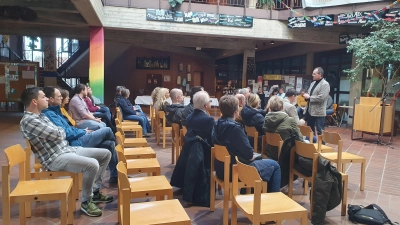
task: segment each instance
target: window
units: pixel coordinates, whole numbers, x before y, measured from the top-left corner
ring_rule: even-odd
[[[39,37],[32,37],[24,36],[24,41],[23,45],[24,55],[25,59],[34,62],[39,62],[39,66],[42,67],[43,67],[43,46],[42,39]]]
[[[71,56],[79,47],[79,41],[75,39],[61,38],[56,38],[56,43],[58,68],[60,66],[71,57]]]

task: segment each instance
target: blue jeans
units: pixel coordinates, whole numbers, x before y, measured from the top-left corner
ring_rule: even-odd
[[[105,121],[106,126],[111,128],[114,134],[116,131],[116,129],[112,122],[112,117],[110,111],[108,107],[102,107],[92,114],[96,117],[101,118],[104,123]]]
[[[111,157],[110,161],[108,165],[110,172],[110,177],[117,177],[117,169],[116,171],[117,160],[115,148],[115,137],[111,129],[107,127],[105,127],[84,135],[79,138],[79,139],[82,143],[82,147],[91,147],[104,148],[108,149],[111,153]]]
[[[107,126],[106,125],[104,122],[99,122],[92,120],[84,120],[81,124],[76,126],[77,128],[84,129],[89,128],[87,129],[92,130],[94,131]]]
[[[100,189],[102,182],[102,177],[105,171],[106,167],[109,162],[111,155],[107,149],[97,148],[85,148],[79,147],[76,149],[76,153],[65,153],[60,155],[49,165],[49,169],[53,171],[66,171],[76,173],[83,173],[82,184],[82,189],[81,202],[84,202],[90,200],[92,196],[94,191],[98,191]]]
[[[268,183],[267,188],[269,193],[270,192],[278,192],[280,191],[281,179],[281,170],[279,165],[276,161],[269,159],[264,159],[260,160],[255,160],[248,165],[255,167],[263,181],[269,182]]]
[[[297,108],[296,108],[299,119],[302,119],[304,117],[303,113],[303,109],[302,108],[297,106]]]
[[[314,133],[314,136],[319,135],[321,135],[323,130],[324,130],[325,121],[325,117],[316,117],[308,115],[307,120],[307,125],[311,127]],[[317,129],[317,135],[315,132],[315,126]]]
[[[142,126],[143,134],[147,134],[148,128],[147,129],[147,124],[145,120],[142,116],[132,115],[124,115],[124,120],[129,120],[138,121],[140,126]]]

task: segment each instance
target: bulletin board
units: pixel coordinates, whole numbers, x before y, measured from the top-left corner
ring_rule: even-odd
[[[38,79],[39,73],[39,63],[35,62],[26,62],[4,61],[0,61],[0,111],[5,111],[4,109],[8,106],[14,105],[14,103],[19,102],[22,91],[28,87],[32,87],[37,86]]]

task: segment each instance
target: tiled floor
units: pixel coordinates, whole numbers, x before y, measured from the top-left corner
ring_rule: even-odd
[[[400,221],[400,159],[400,137],[394,138],[393,149],[383,146],[378,146],[372,142],[376,141],[376,136],[372,136],[366,135],[363,140],[357,141],[352,141],[350,137],[350,129],[338,128],[328,128],[328,130],[339,132],[344,140],[344,150],[356,154],[363,156],[367,159],[367,165],[365,185],[365,191],[359,191],[360,165],[354,164],[347,166],[346,172],[349,176],[348,204],[354,204],[367,205],[372,203],[376,203],[382,207],[392,221]],[[1,151],[7,147],[16,144],[20,144],[25,148],[25,144],[19,129],[19,123],[22,113],[0,113],[0,147]],[[32,217],[27,220],[29,224],[51,225],[59,223],[59,202],[41,202],[32,205]],[[81,224],[88,225],[93,224],[100,225],[112,225],[117,224],[117,205],[115,200],[114,202],[100,205],[104,211],[102,217],[94,218],[88,217],[79,211],[75,212],[74,217],[74,224]],[[186,211],[191,219],[193,224],[205,224],[209,225],[222,224],[222,201],[218,200],[215,212],[209,212],[208,208],[202,207],[194,207],[186,208]],[[157,146],[154,137],[148,138],[151,147],[156,151],[158,159],[162,168],[162,173],[169,178],[174,168],[171,164],[171,157],[170,142],[168,142],[166,150]],[[346,217],[341,217],[339,206],[333,210],[327,213],[326,223],[333,224],[351,224]],[[297,181],[295,186],[294,199],[308,209],[309,203],[308,196],[301,195],[302,191],[301,182]],[[103,191],[115,197],[117,196],[116,185],[111,186],[106,181],[104,187]],[[12,224],[19,224],[18,213],[18,205],[14,204],[11,210]],[[239,213],[239,224],[251,224],[243,215]],[[17,178],[17,171],[12,171],[12,185],[15,185]],[[5,155],[0,152],[0,164],[5,164]],[[300,224],[299,221],[285,221],[284,224]],[[176,192],[175,198],[180,199],[183,197]],[[138,199],[134,201],[147,201],[151,199]],[[222,199],[221,196],[217,195],[218,199]],[[3,224],[2,219],[0,219],[0,224]],[[386,136],[382,140],[387,141]],[[78,201],[76,206],[80,206]],[[105,181],[109,178],[105,177]],[[154,212],[156,216],[158,212]]]

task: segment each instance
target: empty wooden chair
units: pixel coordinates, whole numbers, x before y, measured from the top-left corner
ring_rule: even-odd
[[[122,140],[123,144],[123,146],[127,148],[132,147],[147,147],[148,145],[147,140],[144,138],[125,138],[125,135],[123,131],[121,130],[120,130],[114,135],[116,136],[120,136]]]
[[[228,216],[230,196],[232,189],[232,183],[230,180],[230,174],[231,172],[230,167],[231,157],[225,146],[217,145],[215,144],[211,151],[211,174],[210,179],[211,177],[210,186],[210,211],[215,211],[215,201],[216,183],[223,188],[223,225],[228,225],[228,220],[229,220]],[[215,169],[214,160],[218,160],[224,163],[224,180],[218,178]],[[244,187],[244,184],[241,182],[239,182],[239,188]]]
[[[293,191],[293,179],[295,174],[305,180],[304,185],[304,194],[308,193],[307,192],[308,186],[308,182],[313,183],[317,174],[318,160],[319,155],[314,145],[309,143],[301,142],[296,140],[296,146],[292,148],[291,152],[289,170],[288,196],[292,199]],[[312,159],[312,172],[311,176],[307,176],[303,174],[296,170],[294,166],[295,162],[295,152],[299,156],[301,156],[305,158]],[[348,178],[347,174],[340,173],[342,174],[343,189],[341,215],[344,216],[346,215],[346,211]],[[313,197],[314,199],[313,190],[310,193],[310,218],[313,211]]]
[[[118,194],[119,198],[118,202],[119,216],[119,220],[121,225],[129,225],[133,224],[148,225],[160,224],[167,225],[190,225],[191,221],[187,214],[180,203],[178,199],[160,201],[156,201],[141,203],[130,203],[130,198],[132,191],[132,187],[126,174],[121,170],[121,166],[117,166],[118,174]]]
[[[123,153],[126,159],[131,159],[150,158],[156,158],[156,154],[154,150],[150,147],[142,147],[128,148],[124,148],[123,145],[123,139],[122,135],[117,133],[116,136],[116,143],[122,147]]]
[[[157,159],[156,158],[140,159],[134,159],[128,160],[126,159],[122,149],[122,146],[118,145],[117,144],[116,149],[118,160],[118,161],[122,161],[126,166],[128,174],[133,174],[146,173],[150,175],[156,176],[161,174],[161,170],[160,165]]]
[[[115,120],[117,130],[121,129],[124,132],[134,132],[136,138],[142,138],[143,136],[143,131],[142,126],[141,126],[137,124],[122,124],[117,117]]]
[[[318,145],[322,144],[322,140],[327,143],[332,144],[337,146],[337,152],[330,152],[320,153],[321,156],[328,160],[337,164],[338,170],[344,173],[347,163],[361,163],[360,188],[361,192],[364,190],[364,186],[366,166],[366,160],[364,157],[353,154],[347,152],[343,152],[343,141],[338,133],[332,132],[323,131],[322,135],[318,139]]]
[[[282,220],[295,219],[301,219],[301,224],[306,225],[308,222],[306,209],[281,192],[269,193],[264,193],[267,191],[267,187],[266,183],[262,181],[255,167],[249,166],[242,163],[237,160],[237,164],[233,166],[233,174],[232,181],[233,185],[232,190],[233,195],[232,202],[232,206],[231,225],[237,225],[237,208],[239,208],[243,213],[254,225],[273,220],[278,225],[280,225]],[[254,194],[249,194],[241,195],[238,193],[239,187],[239,180],[244,183],[246,187],[250,187],[254,188]]]
[[[180,129],[179,124],[175,123],[172,123],[171,141],[172,143],[171,149],[172,155],[171,163],[174,164],[177,162],[179,156],[180,144]]]
[[[334,150],[335,149],[331,147],[326,145],[322,145],[322,141],[321,143],[321,146],[319,147],[318,143],[313,143],[313,139],[314,133],[310,126],[304,126],[298,125],[299,128],[302,135],[304,136],[308,136],[309,138],[309,142],[313,144],[314,144],[315,148],[318,149],[319,152],[333,152]]]
[[[3,224],[10,224],[10,209],[12,203],[19,203],[20,224],[26,224],[25,203],[27,202],[44,201],[51,201],[56,200],[60,201],[61,223],[62,225],[71,224],[73,223],[73,212],[75,202],[75,198],[72,193],[73,182],[73,178],[40,180],[27,180],[25,166],[26,154],[23,148],[19,144],[6,148],[5,152],[7,164],[2,166],[2,198],[3,220]],[[10,191],[10,176],[11,168],[19,164],[19,180],[14,190]]]
[[[278,160],[282,149],[283,143],[283,141],[281,137],[278,133],[270,133],[266,132],[262,139],[262,152],[267,150],[266,149],[267,145],[268,145],[272,146],[277,147],[277,160]]]
[[[255,152],[259,152],[257,151],[258,147],[258,132],[255,127],[253,127],[245,126],[245,130],[247,134],[247,136],[253,137],[254,141],[253,145],[254,151]]]
[[[157,121],[158,125],[157,124],[158,128],[156,132],[157,140],[157,146],[160,142],[160,131],[162,131],[163,139],[163,148],[167,147],[166,146],[166,133],[170,131],[172,131],[172,127],[167,127],[166,125],[166,121],[165,112],[163,111],[158,111],[158,117]]]

